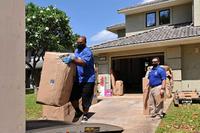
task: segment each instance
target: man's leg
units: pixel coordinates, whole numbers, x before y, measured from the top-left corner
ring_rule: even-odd
[[[71,101],[72,105],[74,108],[76,112],[76,113],[81,114],[82,114],[82,112],[79,107],[79,100],[73,100],[75,101]]]
[[[70,100],[72,104],[72,105],[74,108],[76,112],[75,113],[75,119],[73,120],[74,122],[78,120],[78,117],[79,119],[82,115],[84,113],[80,110],[79,105],[79,100],[81,97],[81,88],[79,87],[81,87],[79,83],[74,83],[71,94]]]
[[[154,90],[155,89],[151,88],[149,94],[149,103],[150,115],[151,117],[155,117],[156,115],[156,111],[155,113],[156,109],[156,105],[154,95]]]
[[[162,95],[160,95],[161,86],[157,86],[156,88],[155,86],[155,93],[156,107],[156,113],[160,116],[164,115],[163,114],[164,102],[164,98],[160,96]]]
[[[87,121],[88,117],[88,112],[91,105],[94,91],[94,87],[95,83],[86,83],[86,85],[85,83],[83,87],[82,98],[82,104],[84,116],[83,115],[83,120],[86,121]]]

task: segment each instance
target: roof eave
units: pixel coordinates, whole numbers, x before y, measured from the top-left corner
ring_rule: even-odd
[[[191,44],[200,43],[200,36],[196,36],[198,37],[193,37],[177,39],[169,40],[159,41],[153,42],[141,43],[137,45],[138,44],[130,45],[122,46],[106,48],[99,49],[93,50],[94,55],[96,55],[106,53],[121,51],[131,50],[140,49],[149,48],[160,47],[173,46],[182,45]]]
[[[117,31],[125,29],[125,25],[121,26],[115,26],[117,27],[113,26],[108,27],[105,29],[111,32],[116,33],[117,33]]]
[[[192,0],[168,0],[170,1],[165,1],[158,3],[147,5],[136,7],[130,8],[126,8],[118,10],[118,13],[127,15],[132,14],[134,14],[144,12],[158,9],[163,8],[174,6],[188,3],[192,2]]]

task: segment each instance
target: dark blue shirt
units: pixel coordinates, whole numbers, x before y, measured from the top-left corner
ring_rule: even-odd
[[[93,54],[91,50],[89,49],[91,48],[86,47],[82,50],[80,50],[76,49],[75,52],[75,58],[79,58],[87,64],[85,66],[77,65],[76,68],[76,81],[74,82],[80,82],[78,83],[87,82],[95,82],[95,77],[94,62]]]
[[[150,71],[148,76],[149,82],[149,86],[152,87],[158,86],[161,85],[163,80],[166,80],[166,73],[165,69],[159,66],[155,67],[153,67]]]

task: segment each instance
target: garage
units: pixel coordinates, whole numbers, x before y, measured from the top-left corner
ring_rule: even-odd
[[[160,59],[161,65],[165,64],[164,63],[164,53],[152,53],[154,54],[136,55],[128,56],[116,57],[112,57],[111,59],[112,65],[111,67],[114,74],[116,80],[122,80],[124,84],[124,93],[142,93],[142,79],[145,75],[147,68],[151,63],[152,58],[157,57],[161,58]]]

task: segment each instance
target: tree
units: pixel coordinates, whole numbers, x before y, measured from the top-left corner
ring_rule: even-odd
[[[69,17],[67,17],[66,13],[52,6],[44,7],[40,7],[32,3],[30,3],[26,5],[26,54],[29,55],[31,54],[32,59],[32,63],[31,64],[30,58],[27,57],[26,63],[29,67],[31,70],[31,79],[34,86],[35,71],[37,63],[44,57],[45,51],[49,51],[66,52],[73,51],[73,45],[78,35],[77,35],[73,33],[71,28],[69,25]]]

